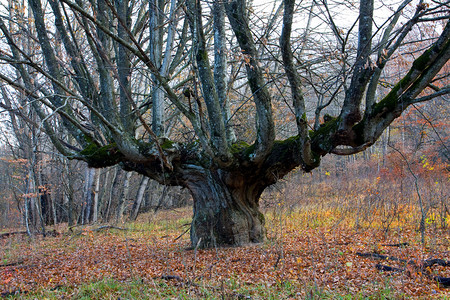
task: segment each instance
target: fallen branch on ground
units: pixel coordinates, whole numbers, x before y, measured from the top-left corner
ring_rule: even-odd
[[[382,246],[391,247],[404,247],[409,246],[409,243],[405,242],[401,243],[391,244],[382,244]]]
[[[375,259],[386,260],[393,261],[397,261],[401,263],[415,264],[416,263],[412,260],[406,261],[408,260],[401,259],[394,257],[386,255],[382,255],[377,253],[363,253],[357,252],[356,255],[363,257],[367,257]]]
[[[384,265],[380,264],[376,264],[375,266],[378,270],[382,271],[395,272],[404,272],[405,270],[406,269],[402,269],[394,267]]]
[[[8,263],[6,263],[0,264],[0,267],[3,267],[16,266],[21,264],[25,261],[21,260],[19,261]]]
[[[182,282],[183,280],[182,278],[176,275],[163,275],[159,277],[155,277],[152,279],[157,279],[170,280],[174,280]]]
[[[15,232],[9,232],[0,234],[0,238],[4,238],[14,235],[20,235],[27,234],[27,231],[17,231]]]
[[[110,225],[104,225],[106,226],[101,226],[97,228],[92,230],[93,231],[99,231],[105,229],[115,229],[125,231],[131,230],[127,228],[123,228]]]
[[[434,265],[446,266],[450,266],[450,262],[442,259],[432,259],[424,260],[422,263],[418,264],[413,260],[409,260],[401,259],[394,257],[386,255],[382,255],[375,253],[364,253],[356,252],[358,256],[384,260],[395,261],[405,264],[412,265],[419,273],[419,271],[426,276],[444,287],[450,287],[450,278],[432,275],[428,269]],[[378,270],[388,272],[399,272],[399,273],[407,271],[406,269],[399,268],[385,265],[381,264],[376,264],[375,266]]]
[[[71,238],[71,239],[78,236],[87,234],[87,232],[97,232],[106,229],[115,229],[125,231],[131,230],[132,229],[118,227],[110,225],[104,225],[94,229],[86,228],[83,229],[78,232],[74,232],[72,228],[74,227],[70,227],[69,230],[73,235]]]

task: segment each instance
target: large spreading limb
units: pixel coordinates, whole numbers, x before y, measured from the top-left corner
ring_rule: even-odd
[[[344,137],[338,134],[338,123],[339,119],[333,119],[326,123],[312,134],[313,150],[322,155],[332,152],[338,154],[346,155],[363,151],[377,140],[387,126],[388,126],[407,109],[409,105],[415,103],[418,96],[429,84],[450,58],[450,22],[447,22],[446,26],[440,36],[433,45],[414,61],[409,71],[391,90],[380,102],[374,104],[369,108],[370,112],[366,114],[362,120],[351,128],[351,132]],[[347,149],[335,149],[340,145],[346,145],[352,147]],[[423,96],[428,99],[444,93],[440,91],[435,95]],[[443,91],[448,90],[445,87]]]
[[[301,143],[300,150],[303,164],[310,165],[314,165],[314,159],[312,158],[308,132],[308,124],[306,115],[305,102],[302,91],[301,86],[300,78],[295,68],[293,60],[293,54],[290,46],[291,42],[290,40],[294,13],[295,0],[285,0],[284,4],[283,27],[280,39],[280,44],[284,68],[290,84],[297,128]]]
[[[95,105],[98,101],[98,92],[95,85],[82,54],[77,46],[75,41],[72,40],[64,24],[64,17],[62,16],[58,2],[54,0],[50,0],[49,2],[55,17],[55,25],[58,31],[61,36],[61,40],[63,43],[68,55],[69,55],[71,65],[76,75],[74,79],[76,80],[79,93],[86,99],[91,100]],[[71,28],[70,26],[67,27]]]
[[[391,90],[380,102],[373,104],[370,109],[370,113],[365,115],[362,121],[352,127],[352,134],[348,135],[343,143],[341,138],[334,138],[337,131],[337,119],[333,119],[314,133],[312,138],[314,151],[322,155],[332,152],[338,154],[346,155],[362,151],[375,142],[386,128],[412,104],[423,99],[431,99],[437,96],[441,96],[448,91],[447,87],[430,95],[417,98],[420,94],[429,84],[450,58],[450,22],[448,21],[442,33],[433,45],[414,61],[409,71]],[[349,145],[351,149],[341,150],[335,148],[340,145]]]
[[[43,55],[47,65],[48,71],[51,77],[56,78],[52,82],[53,88],[55,92],[54,96],[49,98],[49,99],[55,107],[62,107],[64,103],[63,104],[62,96],[66,94],[64,90],[58,83],[63,83],[62,72],[61,70],[48,36],[44,19],[44,13],[42,9],[42,5],[40,0],[29,0],[29,4],[32,10],[34,18],[34,22],[39,42],[42,48]],[[79,144],[86,145],[86,139],[76,127],[75,129],[71,123],[67,123],[66,126],[70,133],[72,134]],[[67,114],[72,115],[71,111],[68,107],[64,109]]]
[[[410,104],[415,103],[418,96],[428,85],[447,62],[450,58],[450,21],[447,24],[438,40],[434,43],[432,47],[426,51],[414,61],[410,70],[379,103],[374,104],[371,108],[371,113],[364,118],[354,129],[358,137],[354,142],[355,144],[368,143],[373,144],[388,125],[404,111]]]
[[[228,144],[230,144],[236,141],[236,136],[234,130],[229,122],[231,117],[230,106],[227,90],[227,82],[228,78],[227,61],[226,35],[225,26],[225,12],[223,3],[216,0],[213,4],[212,11],[214,22],[213,24],[214,28],[214,82],[216,87],[218,99],[220,104],[225,124],[226,135]]]
[[[255,148],[251,158],[254,163],[261,163],[271,150],[275,139],[275,131],[272,113],[271,97],[265,83],[259,62],[259,58],[249,26],[248,21],[248,12],[245,0],[237,0],[225,3],[226,12],[236,38],[242,51],[246,65],[247,76],[249,85],[253,94],[253,98],[256,106],[256,125],[257,135],[255,143]]]
[[[405,0],[399,7],[385,30],[378,48],[378,56],[375,68],[367,89],[366,96],[366,106],[365,115],[370,114],[372,108],[376,101],[376,93],[378,86],[380,77],[386,64],[395,52],[400,46],[409,32],[410,32],[414,25],[419,21],[419,17],[424,13],[420,6],[417,7],[415,14],[412,19],[405,24],[398,32],[393,39],[389,40],[391,38],[391,34],[397,23],[405,6],[412,1],[410,0]]]
[[[351,82],[346,94],[340,116],[339,125],[339,130],[341,135],[346,136],[349,129],[357,122],[361,119],[360,106],[366,87],[372,74],[372,68],[370,59],[372,40],[372,30],[374,2],[373,0],[369,0],[365,1],[360,1],[359,20],[359,30],[357,55]]]
[[[196,0],[186,0],[187,8],[187,14],[190,23],[192,34],[193,47],[197,70],[201,83],[203,97],[207,108],[211,143],[213,151],[214,158],[219,164],[224,165],[231,163],[231,158],[226,137],[225,123],[220,104],[219,99],[209,61],[205,36],[203,29],[201,7],[200,1]]]
[[[134,135],[135,123],[136,117],[132,112],[134,104],[131,94],[130,77],[131,79],[131,60],[130,51],[123,45],[119,43],[117,46],[118,50],[116,52],[116,61],[118,74],[119,92],[119,98],[120,108],[119,110],[120,120],[125,132],[129,132]],[[131,19],[129,11],[129,0],[114,0],[115,7],[107,0],[107,2],[111,8],[111,9],[116,15],[118,20],[117,31],[118,36],[129,43],[131,33],[130,29],[131,25]]]

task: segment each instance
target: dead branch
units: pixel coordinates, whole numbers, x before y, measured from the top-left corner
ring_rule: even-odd
[[[13,235],[20,235],[27,234],[27,232],[25,231],[18,231],[14,232],[9,232],[0,234],[0,238],[6,238]]]
[[[101,226],[97,228],[92,230],[93,231],[99,231],[105,229],[115,229],[125,231],[131,230],[127,228],[123,228],[110,225],[104,225],[106,226]]]
[[[407,260],[401,259],[387,255],[383,255],[375,253],[362,253],[358,252],[355,254],[362,257],[366,257],[370,258],[383,260],[388,261],[397,261],[401,263],[415,264],[416,263],[412,260]]]
[[[416,270],[420,271],[427,277],[436,282],[444,287],[450,287],[450,277],[446,277],[436,276],[432,275],[429,269],[431,267],[434,265],[446,266],[450,266],[450,262],[442,259],[431,259],[425,260],[419,264],[416,264],[414,260],[405,260],[390,256],[377,254],[378,253],[364,253],[356,252],[358,256],[371,258],[376,259],[395,261],[406,264],[412,265]],[[388,272],[397,272],[399,273],[407,271],[406,269],[398,268],[390,266],[379,264],[374,265],[378,270]]]
[[[152,278],[155,279],[172,280],[180,281],[180,282],[184,280],[180,277],[176,275],[163,275],[161,276]]]
[[[4,267],[15,266],[20,265],[24,262],[23,260],[19,260],[19,261],[8,263],[6,263],[0,264],[0,267]]]
[[[401,243],[391,244],[382,244],[382,246],[391,247],[405,247],[409,246],[409,243],[405,242]]]

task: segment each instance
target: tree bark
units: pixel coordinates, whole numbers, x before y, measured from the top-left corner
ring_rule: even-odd
[[[129,192],[130,179],[132,174],[131,172],[128,172],[126,175],[124,184],[123,193],[119,200],[119,202],[116,213],[116,222],[118,222],[122,221],[123,215],[128,198]]]
[[[106,210],[108,203],[109,188],[112,184],[111,176],[114,171],[115,168],[106,168],[106,173],[103,179],[101,179],[102,184],[101,185],[101,189],[99,189],[99,197],[98,212],[99,216],[97,218],[97,222],[100,215],[104,220],[104,218],[106,214]]]
[[[64,200],[63,201],[64,204],[67,204],[67,217],[68,225],[72,227],[75,223],[74,208],[74,193],[72,177],[72,173],[67,160],[63,160],[64,170],[65,176],[62,178],[64,178],[63,183],[64,184],[63,193]]]
[[[104,215],[104,221],[107,222],[109,221],[110,211],[111,213],[111,207],[113,199],[113,194],[117,187],[120,180],[119,181],[120,175],[120,168],[118,167],[114,167],[114,171],[112,180],[111,181],[112,183],[109,191],[107,207],[106,206],[106,211]]]
[[[98,214],[99,202],[100,184],[100,173],[97,169],[95,172],[96,174],[94,175],[96,178],[95,182],[94,195],[92,219],[92,222],[95,223],[98,221]]]
[[[51,207],[52,211],[53,225],[55,225],[56,226],[58,222],[57,213],[57,211],[56,202],[59,197],[59,192],[58,194],[57,189],[55,189],[55,190],[51,192],[49,196],[51,200]]]
[[[139,210],[141,206],[142,200],[144,199],[145,191],[147,187],[149,180],[149,178],[144,176],[142,179],[137,192],[136,199],[133,205],[132,210],[130,214],[130,219],[132,220],[136,220],[137,216],[138,216]]]
[[[191,174],[190,180],[186,184],[194,199],[194,213],[191,228],[191,241],[193,247],[207,248],[221,246],[238,246],[253,243],[259,243],[264,241],[266,234],[264,224],[265,222],[263,214],[259,211],[258,205],[258,201],[264,187],[258,183],[247,183],[244,177],[237,174],[228,174],[218,170],[214,171],[209,170],[205,170],[196,174]]]
[[[214,29],[214,81],[225,124],[227,142],[230,144],[236,141],[236,136],[233,127],[227,122],[231,121],[231,115],[230,104],[227,93],[228,86],[227,85],[228,78],[227,65],[227,49],[225,39],[226,35],[225,22],[225,9],[222,1],[215,1],[212,8]]]
[[[85,181],[84,200],[85,200],[83,212],[84,213],[82,222],[84,223],[82,224],[87,224],[90,222],[91,218],[92,199],[93,189],[94,179],[95,169],[93,168],[87,168],[85,174]]]

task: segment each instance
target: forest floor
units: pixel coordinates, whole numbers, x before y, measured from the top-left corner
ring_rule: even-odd
[[[3,297],[18,299],[367,299],[429,298],[450,299],[450,290],[435,280],[435,276],[450,277],[450,266],[435,265],[424,267],[423,262],[428,259],[440,259],[449,260],[450,234],[448,229],[443,229],[428,220],[424,246],[415,222],[406,222],[411,210],[406,207],[392,219],[382,217],[378,211],[369,211],[371,222],[365,222],[369,215],[349,218],[340,209],[325,205],[307,205],[300,208],[288,208],[281,204],[266,211],[267,242],[244,247],[203,250],[197,249],[190,250],[188,227],[192,208],[185,208],[144,214],[135,222],[114,225],[125,230],[100,225],[68,228],[66,224],[54,228],[56,235],[51,237],[30,239],[23,235],[12,235],[0,239],[0,292]],[[394,271],[379,271],[382,266],[395,268]]]

